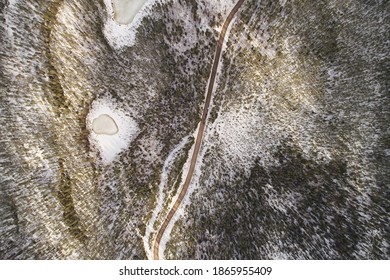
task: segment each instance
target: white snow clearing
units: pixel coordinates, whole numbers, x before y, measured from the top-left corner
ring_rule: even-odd
[[[94,102],[90,111],[87,117],[87,129],[91,132],[89,138],[91,145],[98,150],[104,164],[110,164],[120,152],[127,148],[138,132],[138,126],[134,119],[124,112],[119,109],[108,99],[101,99]],[[112,125],[116,125],[117,132],[113,134],[104,133],[100,134],[95,133],[93,127],[93,122],[102,117],[102,115],[106,115],[105,120],[102,121],[107,121],[107,117],[112,119],[111,121],[110,127],[104,126],[103,131],[113,132],[116,128],[111,126]],[[103,124],[101,121],[99,125]],[[102,127],[98,128],[102,130]]]
[[[127,24],[131,23],[135,16],[140,10],[143,6],[147,0],[112,0],[112,3],[114,11],[114,18],[117,23],[122,24]]]
[[[103,33],[107,41],[113,49],[119,50],[124,47],[133,45],[135,39],[136,29],[141,22],[142,18],[150,12],[149,8],[153,6],[152,4],[158,0],[118,0],[114,1],[108,0],[104,0],[107,14],[103,29]]]

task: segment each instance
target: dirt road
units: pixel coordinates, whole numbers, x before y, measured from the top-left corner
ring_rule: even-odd
[[[201,145],[209,109],[212,94],[215,82],[217,71],[221,56],[224,41],[226,32],[232,20],[245,0],[239,0],[229,14],[224,23],[218,41],[209,81],[206,98],[201,121],[195,143],[195,147],[192,156],[189,170],[187,175],[183,186],[179,195],[160,228],[154,243],[153,249],[154,259],[159,259],[159,248],[161,239],[167,227],[180,205],[187,192],[190,183],[192,178]]]

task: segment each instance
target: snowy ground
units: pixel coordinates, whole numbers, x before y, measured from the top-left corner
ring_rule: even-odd
[[[167,183],[169,172],[171,171],[171,167],[179,151],[182,150],[189,140],[189,136],[187,136],[176,146],[174,148],[169,154],[164,163],[161,174],[160,179],[160,183],[158,189],[157,200],[155,208],[153,210],[152,216],[147,223],[145,234],[143,238],[144,246],[148,259],[153,259],[153,243],[154,239],[151,239],[152,234],[156,232],[154,226],[159,213],[163,210],[163,203],[167,198],[164,194],[164,189],[168,187]]]
[[[123,48],[134,44],[136,28],[140,25],[141,21],[144,16],[149,14],[151,6],[158,0],[118,0],[114,1],[108,0],[104,0],[105,7],[107,13],[103,31],[106,38],[109,43],[114,49],[119,50]]]
[[[93,146],[97,148],[104,164],[110,164],[120,152],[127,148],[131,142],[136,136],[138,132],[138,125],[127,113],[118,108],[109,100],[104,99],[102,100],[97,100],[94,102],[87,118],[87,128],[90,132],[90,141]],[[93,120],[105,114],[109,115],[115,122],[118,128],[118,132],[113,135],[98,134],[93,132],[92,126]]]
[[[127,24],[131,23],[137,14],[148,0],[114,0],[110,1],[112,2],[114,13],[114,18],[117,23],[122,24]]]
[[[207,149],[201,148],[197,159],[197,163],[192,178],[191,182],[188,188],[187,193],[180,206],[180,207],[172,218],[166,229],[164,234],[160,242],[159,253],[160,258],[164,259],[166,257],[164,255],[167,244],[171,237],[171,233],[174,226],[177,221],[185,214],[184,208],[191,202],[190,198],[192,193],[199,187],[199,178],[201,173],[201,169],[203,158]],[[211,7],[214,9],[221,11],[222,14],[229,14],[230,10],[234,5],[235,1],[226,1]],[[189,156],[184,166],[183,165],[182,184],[185,180],[189,169],[193,151],[193,146],[189,153]],[[234,19],[226,30],[224,44],[222,50],[224,52],[226,44],[229,39],[230,31],[234,23]],[[223,64],[221,55],[217,71],[217,75],[213,91],[215,91],[218,84],[218,80],[220,73]],[[171,205],[169,205],[169,209],[172,208],[180,192],[179,190],[176,196],[172,200]],[[196,137],[198,132],[199,125],[197,129],[192,136]],[[211,110],[212,104],[211,100],[209,111],[209,116]],[[205,135],[203,141],[207,141]],[[216,1],[211,3],[216,4]],[[221,25],[222,27],[223,22],[222,20]],[[209,80],[207,84],[209,87]],[[220,27],[218,31],[220,31]]]
[[[130,13],[116,14],[111,1],[50,1],[18,0],[4,2],[0,20],[1,53],[0,98],[0,124],[3,128],[0,149],[0,257],[4,259],[150,259],[156,230],[180,190],[179,178],[184,181],[191,156],[190,150],[199,120],[217,38],[224,19],[236,1],[179,0],[150,0]],[[324,1],[246,0],[228,36],[207,126],[193,179],[187,195],[161,241],[160,256],[166,259],[272,258],[339,259],[350,258],[389,259],[388,222],[389,112],[387,46],[389,14],[387,1]],[[92,121],[102,114],[110,115],[119,128],[116,135],[96,135],[91,129]]]

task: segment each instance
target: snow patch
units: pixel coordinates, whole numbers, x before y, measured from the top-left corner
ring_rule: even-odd
[[[147,0],[111,0],[114,10],[114,18],[117,23],[122,24],[127,24],[131,23],[134,18],[143,6]]]
[[[280,5],[283,7],[284,7],[287,1],[288,0],[279,0]]]
[[[15,13],[17,9],[15,7],[18,2],[17,0],[9,0],[8,3],[8,4],[4,9],[3,15],[4,17],[4,25],[5,33],[8,37],[13,45],[14,45],[14,31],[12,27],[12,26],[16,25],[14,22],[13,12],[14,13]]]
[[[144,0],[143,6],[138,9],[134,15],[132,15],[130,20],[130,14],[135,12],[132,9],[128,14],[124,14],[119,18],[126,18],[130,22],[126,24],[119,23],[115,19],[115,14],[113,4],[111,0],[104,0],[105,5],[107,14],[103,29],[103,33],[106,39],[110,46],[116,50],[119,50],[125,47],[133,45],[135,42],[136,29],[141,24],[142,18],[150,13],[150,9],[157,0]],[[127,1],[115,1],[118,2],[129,2]]]
[[[211,9],[212,10],[217,11],[224,15],[224,19],[226,19],[227,16],[233,8],[237,3],[237,1],[235,0],[225,0],[223,1],[208,1],[207,6],[208,4]]]
[[[104,164],[110,164],[120,152],[127,148],[138,133],[139,129],[137,124],[134,119],[129,116],[129,114],[121,110],[113,103],[107,99],[95,100],[87,117],[87,129],[91,132],[89,138],[91,145],[97,148]],[[118,128],[118,132],[114,135],[97,134],[92,131],[92,121],[102,115],[109,115],[115,122]]]

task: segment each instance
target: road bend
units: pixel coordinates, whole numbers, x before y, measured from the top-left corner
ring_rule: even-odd
[[[160,227],[157,234],[153,247],[153,255],[155,260],[159,260],[159,252],[160,242],[163,236],[168,225],[174,216],[187,192],[190,183],[195,169],[197,159],[200,149],[205,128],[211,100],[212,93],[214,88],[216,77],[218,67],[221,57],[223,45],[225,38],[226,32],[232,20],[244,2],[246,0],[239,0],[229,14],[224,23],[218,40],[208,86],[206,98],[201,120],[198,131],[195,143],[195,147],[192,156],[189,170],[182,188],[173,206],[170,210],[163,223]]]

